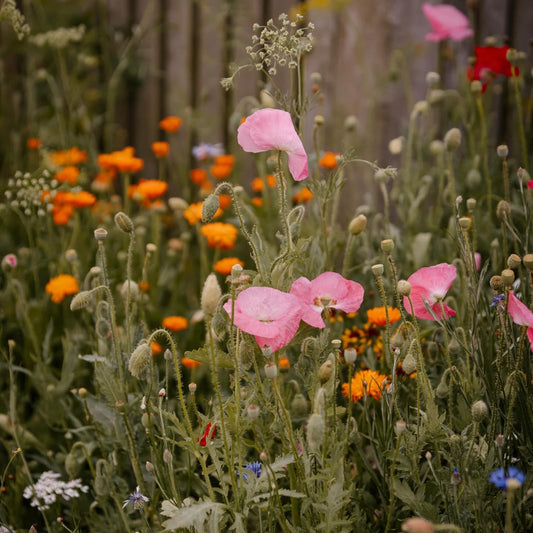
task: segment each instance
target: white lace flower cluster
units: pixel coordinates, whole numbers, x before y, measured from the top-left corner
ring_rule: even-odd
[[[66,482],[59,480],[60,474],[51,471],[47,471],[42,473],[39,479],[36,483],[25,488],[23,494],[24,498],[31,500],[30,505],[37,508],[41,511],[49,509],[50,505],[56,502],[58,497],[68,501],[73,498],[78,498],[83,493],[87,493],[90,487],[82,485],[81,479],[76,479]]]
[[[45,169],[38,175],[32,175],[29,173],[23,173],[17,169],[13,178],[9,179],[4,195],[6,200],[12,208],[19,209],[21,213],[27,216],[31,216],[36,214],[40,217],[44,216],[48,208],[47,204],[43,204],[43,199],[46,191],[49,191],[50,199],[54,196],[59,183],[55,179],[50,180],[50,175],[49,171]],[[53,206],[49,202],[50,208]]]

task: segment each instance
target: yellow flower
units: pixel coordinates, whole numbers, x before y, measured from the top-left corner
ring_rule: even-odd
[[[388,377],[374,370],[361,370],[354,375],[351,382],[351,390],[348,383],[344,383],[342,386],[343,395],[348,398],[350,393],[351,392],[351,400],[355,403],[362,398],[365,394],[379,400],[382,398],[383,391],[387,388]]]
[[[51,298],[54,303],[60,303],[66,296],[78,293],[79,287],[77,280],[74,276],[67,274],[62,274],[50,279],[45,288],[46,292],[51,295]]]
[[[369,309],[367,312],[367,318],[369,322],[375,325],[380,326],[385,326],[387,322],[386,317],[385,310],[385,306]],[[395,322],[401,318],[401,314],[399,309],[389,306],[387,307],[389,322],[391,324]]]

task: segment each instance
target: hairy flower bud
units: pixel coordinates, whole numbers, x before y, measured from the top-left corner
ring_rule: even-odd
[[[91,300],[91,291],[81,291],[75,295],[72,299],[70,303],[70,310],[73,311],[82,309],[86,307],[90,304]]]
[[[291,413],[293,418],[297,420],[300,420],[306,417],[308,412],[308,406],[307,402],[305,398],[302,393],[296,393],[291,403],[290,408]]]
[[[511,209],[510,205],[507,201],[503,200],[502,200],[497,204],[496,213],[498,218],[503,221],[505,219],[510,217],[511,213]]]
[[[146,343],[142,343],[135,349],[131,355],[128,366],[129,371],[134,377],[141,378],[148,368],[150,364],[151,360],[151,350],[150,346]]]
[[[328,381],[331,377],[333,370],[333,365],[332,361],[328,359],[327,361],[326,361],[319,367],[318,372],[318,376],[320,380],[321,383],[324,383]]]
[[[461,131],[457,128],[452,128],[445,134],[444,141],[447,150],[452,151],[456,150],[460,146],[461,142]]]
[[[471,409],[472,419],[476,422],[480,422],[488,416],[488,407],[486,403],[482,400],[478,400],[472,404]]]
[[[215,274],[211,273],[205,280],[201,297],[201,307],[206,316],[213,316],[217,309],[218,303],[222,294],[221,289],[219,285]]]
[[[204,201],[202,205],[202,222],[206,223],[211,222],[214,216],[219,208],[219,200],[218,195],[214,194],[210,194]]]
[[[364,231],[366,227],[367,223],[367,218],[364,214],[359,214],[350,221],[348,228],[349,232],[353,235],[358,235]]]
[[[408,352],[408,353],[402,362],[402,370],[407,374],[411,374],[411,373],[416,371],[417,369],[417,363],[415,358],[414,357],[411,352]]]
[[[398,283],[397,287],[398,291],[401,296],[409,296],[411,292],[411,287],[412,289],[410,282],[406,280],[399,280]]]
[[[307,424],[307,439],[310,449],[315,452],[319,450],[324,440],[325,434],[325,425],[323,415],[315,413],[309,417]]]
[[[130,217],[125,213],[120,211],[116,214],[114,218],[115,224],[119,229],[125,233],[130,234],[134,231],[134,225]]]

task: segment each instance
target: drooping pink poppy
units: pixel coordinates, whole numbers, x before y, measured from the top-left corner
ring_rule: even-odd
[[[533,350],[533,312],[514,295],[513,291],[509,291],[509,296],[507,310],[515,324],[529,328],[526,331],[530,344],[532,352]]]
[[[255,336],[256,341],[261,348],[269,346],[273,352],[287,345],[297,332],[303,311],[300,301],[294,295],[267,287],[250,287],[239,293],[235,300],[234,311],[234,323],[239,329]],[[222,306],[231,317],[232,303],[230,299]]]
[[[404,306],[408,312],[421,319],[435,320],[426,307],[426,303],[438,319],[447,318],[455,315],[455,311],[443,302],[449,288],[456,277],[457,273],[456,267],[450,264],[442,263],[437,265],[421,268],[410,276],[407,281],[411,284],[411,290],[410,297],[413,308],[412,308],[408,297],[404,297]]]
[[[426,41],[439,42],[445,39],[450,38],[455,41],[460,41],[473,35],[473,30],[469,27],[469,20],[463,13],[453,6],[445,4],[439,5],[432,5],[426,2],[422,7],[424,14],[433,28],[433,32],[426,35]]]
[[[300,181],[308,177],[308,169],[307,156],[301,140],[294,127],[290,114],[286,111],[268,108],[257,110],[251,115],[239,126],[237,140],[244,151],[255,153],[271,150],[279,150],[287,152],[289,169],[294,179]]]
[[[303,305],[304,309],[302,320],[312,326],[319,328],[324,328],[325,324],[322,318],[322,311],[326,308],[338,309],[347,313],[356,312],[359,308],[363,300],[364,293],[364,289],[359,283],[343,278],[340,274],[333,272],[324,272],[311,281],[304,277],[301,277],[294,281],[289,292],[298,298]]]

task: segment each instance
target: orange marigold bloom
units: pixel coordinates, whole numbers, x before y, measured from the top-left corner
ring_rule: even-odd
[[[367,310],[367,318],[369,322],[375,325],[380,326],[385,326],[387,322],[386,317],[385,310],[385,306],[377,307]],[[389,321],[391,324],[395,322],[401,318],[401,314],[399,309],[389,306],[388,305],[387,309]]]
[[[74,212],[73,206],[69,204],[55,204],[52,209],[53,223],[59,226],[62,225],[66,225],[69,221]]]
[[[96,197],[92,194],[86,191],[80,191],[75,193],[71,206],[79,208],[90,207],[94,205],[97,201]]]
[[[224,258],[216,262],[213,267],[215,271],[223,275],[230,275],[232,268],[235,264],[239,264],[243,268],[244,264],[239,258],[235,257],[227,257],[229,258]]]
[[[251,203],[256,207],[261,207],[263,204],[263,199],[258,197],[255,197],[251,199]]]
[[[70,165],[65,167],[60,171],[55,174],[54,177],[58,182],[63,183],[68,183],[74,185],[77,183],[80,172],[78,168],[75,166]]]
[[[117,172],[114,168],[109,169],[105,169],[99,172],[91,184],[91,189],[96,192],[105,192],[110,190],[112,181],[116,178]]]
[[[41,139],[35,138],[28,138],[26,144],[29,149],[35,150],[39,149],[41,145],[40,140]]]
[[[206,238],[209,247],[224,250],[228,250],[234,247],[238,232],[238,229],[234,226],[230,224],[218,222],[206,224],[201,227],[201,232]]]
[[[215,165],[228,165],[232,167],[233,166],[235,162],[235,158],[234,156],[229,154],[224,154],[226,155],[221,155],[214,158]]]
[[[332,169],[338,166],[337,158],[338,154],[331,152],[325,152],[325,153],[319,161],[319,164],[323,167],[328,169]]]
[[[62,274],[50,279],[45,288],[46,292],[51,295],[51,298],[54,303],[60,303],[66,296],[78,293],[79,289],[78,282],[74,276],[67,274]]]
[[[278,364],[280,370],[288,370],[290,367],[290,363],[289,359],[285,356],[281,356]]]
[[[313,194],[309,188],[305,187],[304,188],[297,192],[293,195],[293,202],[296,203],[305,203],[311,200],[313,196]]]
[[[178,131],[182,123],[182,119],[178,117],[174,116],[168,116],[160,121],[159,124],[160,128],[165,131],[170,133]]]
[[[98,157],[98,164],[104,169],[108,169],[112,168],[122,172],[137,172],[143,168],[144,164],[143,160],[134,156],[134,147],[127,147],[122,150],[113,152],[106,154],[100,154]]]
[[[131,185],[128,191],[128,195],[136,199],[149,201],[158,198],[164,194],[168,187],[168,183],[160,180],[145,180],[141,179],[137,185]]]
[[[207,197],[208,194],[214,190],[214,186],[210,180],[206,179],[200,186],[200,192],[202,193],[203,197]]]
[[[162,347],[158,342],[154,341],[152,341],[150,345],[152,357],[153,356],[160,354],[162,351]]]
[[[154,142],[151,147],[153,152],[156,157],[161,158],[167,156],[169,152],[170,148],[169,143],[164,141],[157,141],[159,142]]]
[[[221,209],[226,209],[231,205],[231,201],[232,201],[231,195],[227,194],[219,194],[218,198],[219,200],[219,205]]]
[[[232,165],[224,164],[216,164],[212,166],[211,165],[210,170],[211,174],[216,178],[221,180],[224,179],[228,178],[232,170]]]
[[[387,383],[388,377],[374,370],[361,370],[354,375],[351,382],[351,400],[355,403],[359,400],[366,394],[378,400],[382,399],[383,390],[387,389]],[[342,386],[343,395],[348,398],[350,393],[349,383],[344,383]]]
[[[198,185],[200,185],[207,180],[207,173],[204,169],[196,168],[190,170],[190,177],[192,182]]]
[[[188,327],[188,320],[181,316],[168,316],[163,319],[162,324],[163,327],[172,331],[180,331]]]
[[[181,360],[182,364],[188,369],[192,369],[201,366],[202,363],[193,359],[185,357],[184,356]]]
[[[58,166],[62,166],[75,165],[86,162],[88,157],[87,152],[79,149],[77,147],[73,147],[69,149],[64,151],[57,151],[50,154],[50,157],[53,163]]]
[[[254,192],[261,192],[264,188],[264,184],[263,180],[259,177],[257,177],[252,180],[251,187]]]
[[[188,208],[182,213],[186,219],[191,226],[194,225],[202,220],[202,210],[203,202],[199,202],[190,204]],[[219,216],[224,212],[219,208],[214,214],[213,219]]]

